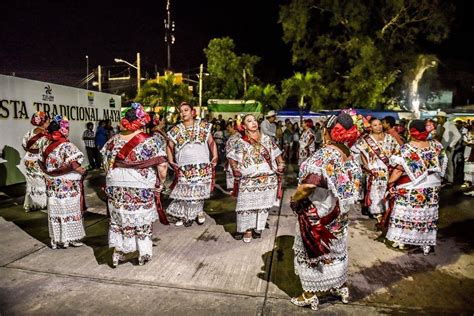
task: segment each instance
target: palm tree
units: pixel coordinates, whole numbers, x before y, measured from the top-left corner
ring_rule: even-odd
[[[155,79],[147,81],[143,86],[134,101],[141,103],[146,106],[157,107],[163,107],[166,114],[170,108],[178,106],[182,101],[190,102],[193,98],[193,97],[187,85],[180,83],[175,83],[175,75],[170,74],[158,81]]]
[[[293,77],[286,79],[282,82],[282,94],[285,99],[291,96],[296,96],[300,99],[299,106],[302,110],[305,106],[304,100],[309,98],[311,102],[311,110],[319,110],[323,108],[323,97],[327,94],[327,90],[325,86],[321,83],[321,76],[316,72],[307,72],[304,74],[296,72]]]

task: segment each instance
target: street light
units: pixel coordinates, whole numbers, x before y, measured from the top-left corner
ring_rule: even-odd
[[[89,83],[87,82],[89,82],[88,78],[89,74],[89,59],[88,55],[84,56],[86,57],[86,89],[88,90]]]
[[[137,66],[134,65],[120,58],[115,58],[114,61],[118,63],[124,63],[136,69],[137,71],[137,96],[141,88],[141,76],[140,57],[140,53],[137,53],[137,58],[136,62]]]

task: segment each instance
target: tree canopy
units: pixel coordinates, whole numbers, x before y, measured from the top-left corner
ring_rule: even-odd
[[[453,7],[450,1],[434,0],[387,0],[377,1],[373,0],[357,1],[323,0],[292,0],[289,4],[281,6],[279,20],[283,29],[283,40],[291,46],[293,64],[302,68],[318,72],[321,76],[321,83],[326,87],[328,92],[323,101],[325,107],[352,106],[374,108],[388,103],[399,96],[399,92],[407,87],[403,80],[403,75],[416,65],[418,56],[425,53],[427,43],[439,43],[448,37]]]
[[[254,73],[254,68],[261,58],[257,56],[248,54],[243,54],[239,56],[235,51],[235,44],[232,38],[227,37],[212,39],[204,50],[207,61],[207,71],[209,75],[204,82],[205,88],[204,99],[215,98],[236,99],[244,96],[246,89],[257,80]]]

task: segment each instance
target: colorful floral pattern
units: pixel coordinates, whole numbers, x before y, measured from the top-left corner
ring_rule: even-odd
[[[430,172],[437,172],[444,175],[446,157],[442,145],[436,141],[429,141],[429,147],[425,148],[415,148],[409,143],[403,145],[400,149],[400,154],[393,157],[392,160],[392,164],[398,164],[403,166],[406,172],[412,181],[418,180],[421,176],[426,175]]]
[[[54,197],[60,199],[75,197],[80,194],[80,180],[72,180],[65,178],[57,177],[53,178],[47,177],[46,180],[47,193],[48,197]]]
[[[112,204],[116,209],[123,208],[129,211],[135,211],[142,208],[147,209],[153,208],[155,204],[154,195],[154,190],[150,188],[140,188],[124,187],[110,186],[106,188],[106,193],[108,198],[108,202]]]
[[[203,143],[207,142],[209,136],[212,128],[212,124],[196,119],[192,127],[186,128],[183,123],[180,123],[175,126],[168,132],[168,136],[175,144],[178,151],[187,144],[190,143]]]
[[[134,162],[139,161],[144,161],[159,156],[166,156],[165,150],[166,144],[163,137],[150,137],[134,148],[126,158],[125,161],[130,161]],[[112,168],[115,162],[115,158],[122,148],[128,141],[121,138],[120,135],[115,135],[105,144],[101,151],[103,161],[103,165],[106,171]],[[147,176],[151,169],[152,168],[146,168],[142,169],[135,169],[145,177]]]
[[[301,166],[299,178],[301,183],[308,175],[313,174],[322,175],[327,179],[329,187],[341,202],[346,201],[354,201],[358,198],[358,193],[361,183],[361,173],[359,165],[354,159],[350,158],[345,162],[343,160],[340,153],[336,149],[329,147],[323,147],[306,160]]]

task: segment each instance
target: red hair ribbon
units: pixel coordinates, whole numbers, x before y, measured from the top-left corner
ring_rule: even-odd
[[[410,128],[410,134],[414,139],[423,141],[427,139],[430,132],[428,131],[421,132],[414,128]]]
[[[336,142],[342,143],[346,143],[350,146],[352,146],[360,135],[356,125],[353,125],[350,129],[346,130],[340,123],[337,123],[331,130],[330,135],[332,140]]]
[[[131,122],[129,122],[126,118],[122,118],[120,122],[120,123],[124,129],[131,131],[135,131],[142,127],[142,122],[140,119],[136,119]]]

